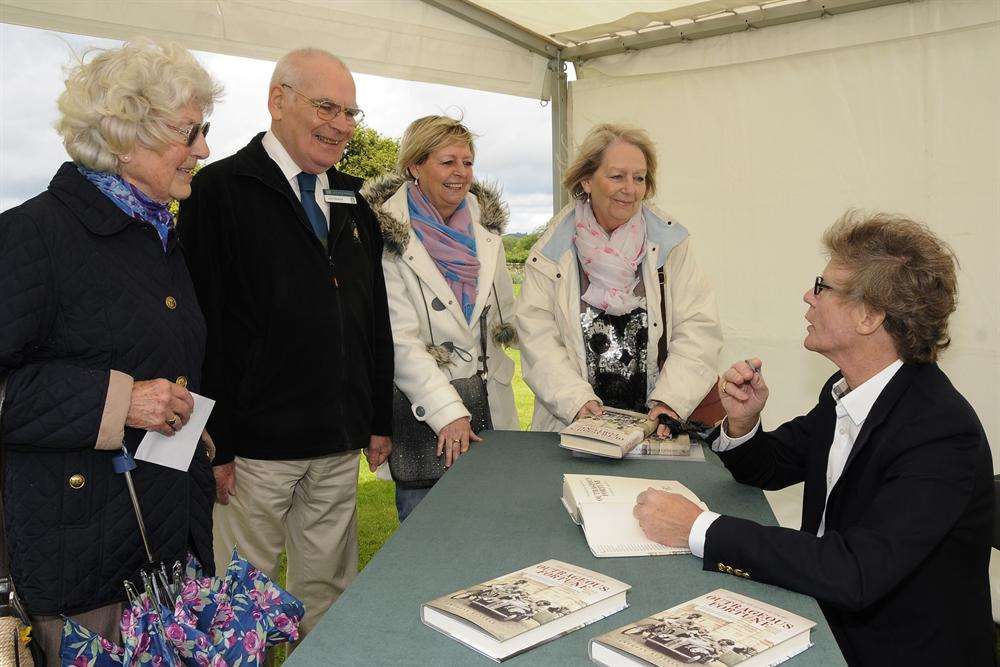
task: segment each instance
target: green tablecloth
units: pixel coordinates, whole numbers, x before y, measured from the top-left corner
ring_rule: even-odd
[[[590,552],[580,528],[571,521],[560,501],[563,473],[583,473],[679,480],[716,511],[775,525],[775,519],[761,491],[735,483],[715,456],[707,452],[707,462],[618,461],[576,458],[557,446],[557,434],[499,431],[484,433],[485,443],[475,445],[438,483],[286,662],[291,667],[314,665],[486,665],[492,661],[422,624],[418,611],[422,603],[464,587],[552,558],[595,570],[631,584],[628,609],[504,662],[511,665],[559,665],[586,664],[588,639],[720,587],[745,594],[818,622],[812,633],[813,647],[786,663],[793,666],[846,664],[816,602],[812,598],[735,576],[703,571],[701,560],[691,555],[596,559]]]

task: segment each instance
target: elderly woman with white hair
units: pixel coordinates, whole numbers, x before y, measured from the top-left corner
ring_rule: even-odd
[[[565,170],[564,185],[575,199],[552,219],[528,256],[516,318],[525,380],[536,396],[532,430],[559,431],[577,418],[601,415],[604,406],[647,412],[652,420],[664,414],[674,419],[688,419],[714,387],[722,336],[713,291],[693,257],[689,232],[676,219],[646,203],[656,190],[656,155],[652,142],[643,130],[608,124],[596,126],[585,138],[573,163]]]
[[[383,264],[394,344],[395,371],[394,448],[390,463],[396,483],[396,506],[402,521],[426,494],[438,476],[480,439],[475,430],[485,428],[517,430],[519,426],[511,382],[515,365],[502,348],[514,344],[512,280],[508,272],[501,235],[509,215],[496,190],[473,179],[475,151],[472,133],[459,121],[446,116],[427,116],[410,123],[400,142],[396,174],[367,183],[362,191],[379,220],[384,238]],[[483,393],[471,388],[481,376]]]
[[[146,558],[124,478],[112,466],[123,448],[133,453],[148,430],[170,436],[188,424],[200,378],[206,330],[167,205],[190,194],[191,171],[208,155],[206,116],[222,91],[191,54],[178,45],[136,41],[83,58],[71,70],[58,103],[60,115],[56,127],[72,160],[61,165],[45,192],[0,215],[0,373],[6,396],[0,403],[4,515],[11,576],[31,618],[34,638],[46,650],[48,663],[57,664],[62,618],[70,615],[107,638],[117,638],[124,580],[135,576]],[[139,461],[132,474],[153,550],[168,564],[192,551],[210,573],[213,569],[211,538],[213,490],[210,440],[203,433],[189,469],[184,472]]]

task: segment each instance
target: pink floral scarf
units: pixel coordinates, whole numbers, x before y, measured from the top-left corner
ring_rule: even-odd
[[[588,201],[577,201],[575,209],[575,233],[574,242],[581,266],[589,281],[589,286],[581,297],[583,301],[612,315],[623,315],[645,305],[645,299],[633,294],[639,279],[637,268],[643,259],[646,230],[641,208],[629,221],[609,234],[598,223]]]

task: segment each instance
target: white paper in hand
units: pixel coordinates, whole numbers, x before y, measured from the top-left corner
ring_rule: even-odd
[[[189,468],[199,440],[216,401],[191,392],[194,402],[194,408],[189,422],[173,435],[169,437],[149,430],[141,441],[136,453],[135,459],[154,463],[186,472]]]

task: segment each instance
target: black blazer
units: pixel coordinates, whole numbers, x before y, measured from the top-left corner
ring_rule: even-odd
[[[355,192],[357,204],[330,204],[330,230],[326,249],[315,236],[301,204],[279,168],[262,147],[263,132],[235,154],[206,166],[192,180],[192,195],[180,205],[178,230],[195,286],[209,328],[203,379],[204,394],[217,400],[207,427],[218,449],[215,465],[231,462],[235,456],[271,460],[310,458],[368,447],[370,435],[391,435],[393,349],[382,265],[382,237],[374,215],[358,192],[363,180],[331,169],[327,173],[331,188]]]
[[[765,489],[775,490],[805,481],[802,530],[763,526],[726,515],[713,522],[706,534],[704,569],[735,573],[816,597],[849,664],[856,665],[994,665],[994,651],[988,573],[994,506],[991,456],[984,430],[974,411],[935,364],[903,364],[876,401],[849,456],[845,470],[830,494],[824,536],[816,538],[824,507],[826,469],[836,418],[831,386],[842,376],[838,372],[825,383],[816,406],[808,413],[719,456],[738,481]]]

